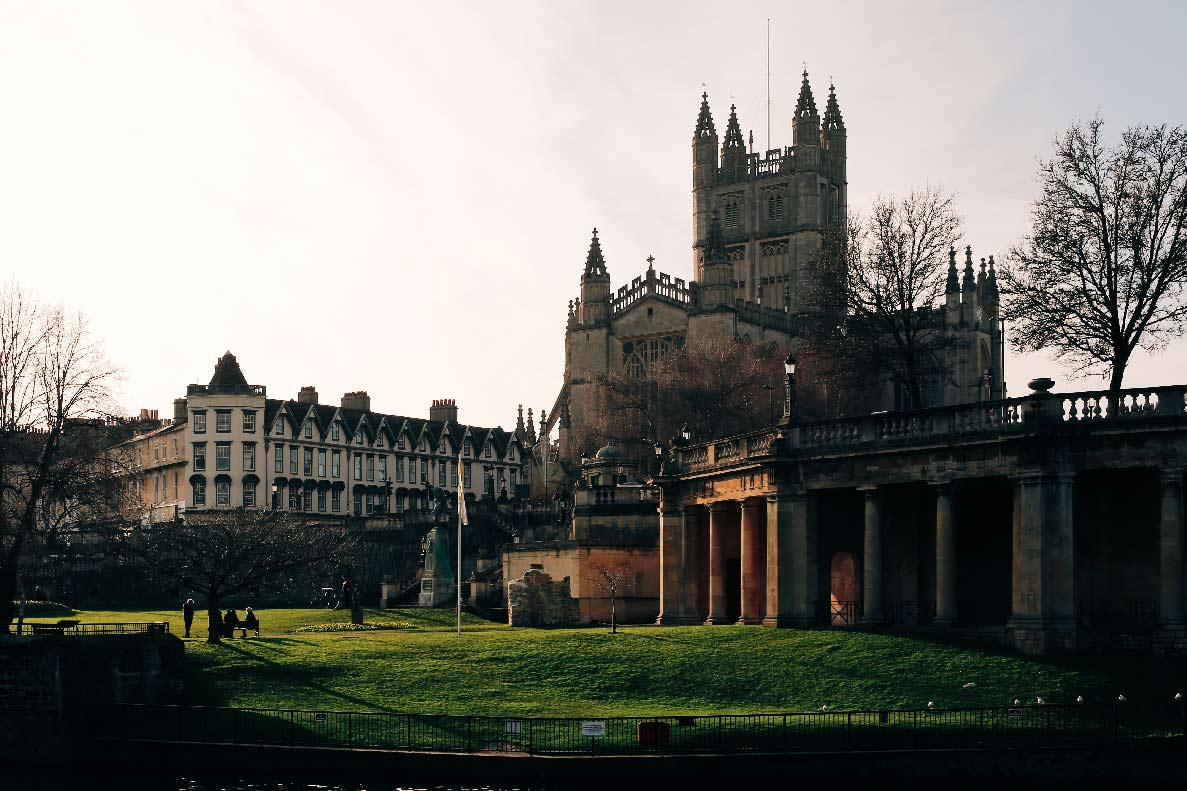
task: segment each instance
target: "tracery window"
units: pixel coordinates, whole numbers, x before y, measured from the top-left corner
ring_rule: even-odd
[[[622,346],[623,358],[623,367],[632,378],[641,378],[646,376],[650,364],[656,361],[669,351],[681,349],[684,344],[684,335],[667,335],[647,338],[625,339]]]

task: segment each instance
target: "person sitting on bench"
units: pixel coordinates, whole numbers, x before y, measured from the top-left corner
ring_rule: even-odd
[[[228,609],[224,615],[223,622],[223,636],[230,638],[234,637],[234,631],[239,625],[239,620],[236,611],[232,609]]]
[[[254,631],[255,636],[259,637],[260,623],[252,608],[248,607],[244,618],[241,625],[243,629]]]

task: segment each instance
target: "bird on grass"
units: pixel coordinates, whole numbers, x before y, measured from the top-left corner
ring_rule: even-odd
[[[1123,703],[1127,702],[1127,698],[1123,694],[1119,694],[1117,699],[1119,703]]]
[[[1078,695],[1075,700],[1077,704],[1081,704],[1085,703],[1085,699],[1082,695]]]
[[[829,708],[828,704],[823,704],[820,708],[821,713],[822,712],[826,712],[830,709]]]
[[[1015,700],[1014,698],[1013,704],[1014,706],[1018,706],[1022,704],[1021,703],[1020,699],[1016,698]]]

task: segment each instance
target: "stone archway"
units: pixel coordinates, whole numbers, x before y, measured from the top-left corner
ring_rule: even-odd
[[[853,626],[857,621],[861,598],[860,581],[856,560],[852,552],[843,550],[835,553],[830,562],[830,618],[829,622],[831,626]]]

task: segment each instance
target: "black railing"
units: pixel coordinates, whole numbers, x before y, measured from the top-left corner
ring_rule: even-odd
[[[840,601],[834,600],[830,602],[830,625],[835,626],[852,626],[856,624],[860,614],[859,609],[858,602],[854,601]]]
[[[470,753],[521,753],[541,755],[590,754],[602,755],[724,753],[765,753],[1030,747],[1090,747],[1124,743],[1183,741],[1187,712],[1181,702],[1041,705],[992,708],[836,711],[772,714],[599,718],[593,719],[483,717],[299,710],[130,705],[116,705],[91,711],[100,721],[78,725],[103,740],[192,743]]]
[[[127,622],[85,623],[69,620],[64,620],[54,623],[26,623],[19,625],[14,624],[13,628],[16,634],[37,636],[50,635],[83,636],[123,634],[168,634],[170,630],[169,622]]]

